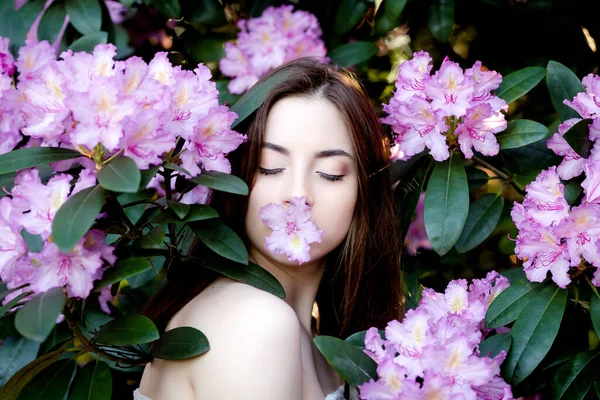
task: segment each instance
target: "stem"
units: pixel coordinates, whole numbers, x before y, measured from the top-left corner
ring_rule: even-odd
[[[493,172],[499,177],[502,179],[506,180],[507,182],[511,182],[512,180],[510,176],[483,160],[476,156],[473,156],[471,159],[476,163]]]
[[[175,256],[177,247],[177,237],[174,223],[167,223],[168,231],[169,241],[171,245],[169,248],[169,258],[173,258]],[[165,168],[162,173],[164,177],[166,197],[167,201],[171,201],[173,195],[170,182],[171,180],[171,171]]]
[[[125,150],[121,149],[120,150],[110,157],[102,162],[103,166],[104,165],[108,163],[123,152]]]

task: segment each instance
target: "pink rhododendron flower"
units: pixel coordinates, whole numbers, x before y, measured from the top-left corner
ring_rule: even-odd
[[[100,293],[98,298],[98,302],[100,307],[103,312],[109,315],[111,314],[110,308],[108,307],[108,303],[112,301],[114,297],[111,293],[111,288],[112,287],[108,286],[100,290]]]
[[[270,236],[265,237],[266,249],[276,255],[283,254],[287,255],[289,261],[296,261],[300,264],[310,261],[310,244],[321,241],[324,232],[318,229],[314,222],[309,220],[311,207],[306,204],[305,198],[297,197],[293,197],[290,201],[290,205],[286,208],[282,205],[271,203],[261,208],[259,215],[261,219],[267,226],[273,230]]]
[[[5,74],[9,76],[13,76],[15,69],[15,65],[14,58],[9,50],[9,38],[0,38],[0,74]]]
[[[241,94],[251,87],[265,74],[271,70],[287,62],[300,57],[315,56],[327,62],[325,44],[320,38],[322,32],[317,19],[313,14],[301,10],[293,11],[293,5],[283,5],[279,7],[268,7],[260,17],[238,21],[239,34],[235,43],[229,42],[225,44],[225,57],[220,60],[219,67],[223,74],[233,78],[227,87],[231,93]]]
[[[231,166],[229,161],[225,158],[226,154],[234,150],[242,143],[246,140],[245,136],[231,130],[230,126],[237,117],[237,114],[230,112],[226,106],[219,106],[210,109],[208,115],[200,120],[194,128],[194,132],[185,143],[184,147],[186,150],[181,156],[182,166],[194,176],[198,175],[200,171],[198,164],[202,164],[204,168],[209,171],[215,171],[231,173]]]
[[[395,399],[430,399],[434,398],[463,399],[513,399],[510,387],[500,376],[500,366],[507,354],[502,352],[493,358],[479,353],[478,346],[489,331],[485,331],[484,318],[490,303],[502,290],[509,286],[507,279],[492,271],[483,279],[476,279],[469,285],[466,280],[451,281],[444,294],[425,288],[418,308],[408,311],[402,321],[391,320],[385,330],[385,340],[381,338],[376,328],[370,328],[365,334],[365,352],[376,361],[378,379],[369,381],[360,386],[360,398],[366,400]]]
[[[553,135],[546,143],[548,148],[552,150],[559,156],[564,156],[563,160],[557,168],[557,171],[560,178],[565,180],[573,178],[580,175],[583,171],[585,160],[575,152],[563,137],[566,132],[579,120],[575,118],[571,118],[560,124],[558,128],[558,132],[553,134]]]
[[[485,155],[493,156],[499,152],[499,146],[494,135],[506,129],[507,124],[503,112],[507,110],[507,102],[490,93],[503,81],[501,75],[494,71],[485,71],[479,61],[474,64],[472,68],[463,71],[460,66],[446,58],[438,71],[431,75],[431,58],[427,52],[421,51],[414,54],[413,59],[404,62],[399,66],[394,95],[388,104],[383,104],[384,111],[387,115],[382,119],[382,123],[389,124],[396,135],[395,142],[399,148],[393,152],[392,160],[407,160],[427,147],[435,161],[443,161],[449,157],[449,144],[457,142],[466,158],[473,157],[473,148]]]

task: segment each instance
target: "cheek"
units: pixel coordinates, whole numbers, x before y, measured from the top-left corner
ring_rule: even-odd
[[[353,219],[357,196],[357,192],[355,187],[350,187],[340,193],[331,194],[320,199],[313,211],[313,217],[317,222],[319,229],[325,230],[324,239],[324,243],[329,250],[332,250],[344,240],[347,234]]]

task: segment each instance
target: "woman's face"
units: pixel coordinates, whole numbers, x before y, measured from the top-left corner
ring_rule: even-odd
[[[327,100],[318,98],[286,97],[276,102],[269,112],[259,160],[259,166],[251,192],[245,221],[246,231],[251,247],[267,258],[282,264],[297,265],[297,261],[289,262],[285,254],[274,255],[265,250],[265,237],[271,235],[271,229],[264,224],[259,217],[260,209],[271,202],[287,206],[292,196],[305,197],[307,202],[312,208],[312,218],[318,228],[324,231],[322,242],[311,244],[311,261],[322,259],[344,240],[351,224],[357,199],[358,180],[355,164],[355,154],[350,133],[341,115],[332,103]]]

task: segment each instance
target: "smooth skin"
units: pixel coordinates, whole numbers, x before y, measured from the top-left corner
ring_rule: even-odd
[[[297,400],[322,399],[343,383],[314,346],[311,326],[311,313],[328,254],[345,239],[351,224],[357,199],[358,183],[355,162],[355,154],[350,133],[339,111],[327,100],[316,97],[287,97],[277,102],[270,110],[256,178],[250,195],[245,224],[249,242],[250,260],[256,262],[275,276],[285,289],[287,299],[280,299],[266,292],[224,277],[218,279],[177,313],[167,326],[167,330],[182,326],[192,326],[204,332],[210,343],[210,351],[203,355],[186,361],[155,360],[146,366],[140,386],[141,392],[154,400],[173,399],[275,399]],[[288,204],[293,196],[305,197],[312,210],[312,218],[320,229],[325,231],[322,242],[311,245],[311,261],[300,266],[295,262],[290,262],[284,254],[276,256],[264,249],[264,238],[272,232],[259,218],[259,210],[268,203]]]

